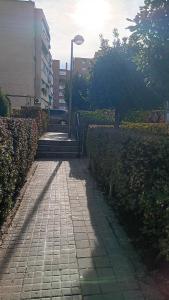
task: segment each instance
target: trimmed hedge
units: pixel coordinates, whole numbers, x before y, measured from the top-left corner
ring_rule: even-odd
[[[137,123],[123,122],[121,126],[120,127],[124,129],[131,129],[133,133],[133,131],[142,133],[147,134],[157,135],[166,136],[166,137],[169,136],[169,125],[165,123]]]
[[[98,110],[94,111],[79,111],[80,118],[81,122],[89,124],[106,125],[110,124],[114,124],[114,111],[108,110]]]
[[[38,138],[38,129],[35,120],[27,119],[16,119],[0,118],[0,223],[2,223],[8,212],[13,206],[15,201],[15,197],[18,192],[22,186],[25,180],[28,171],[34,159],[36,153]]]
[[[138,123],[165,123],[166,115],[166,111],[164,110],[157,110],[147,111],[143,110],[141,111],[131,111],[124,117],[124,121]]]
[[[40,136],[45,132],[47,131],[49,116],[48,117],[48,112],[47,110],[43,110],[39,107],[33,106],[31,107],[21,107],[21,109],[19,110],[13,110],[13,117],[31,119],[35,119],[37,124],[39,135]]]
[[[90,162],[90,167],[92,172],[107,195],[110,202],[124,220],[131,226],[135,228],[138,240],[144,241],[144,245],[158,255],[163,256],[169,260],[169,137],[167,136],[168,126],[165,127],[166,131],[165,134],[161,134],[161,128],[156,127],[147,129],[135,128],[133,124],[131,128],[123,128],[116,130],[112,128],[90,126],[87,137],[87,150]]]
[[[79,130],[79,134],[80,142],[82,146],[83,151],[82,149],[83,154],[86,154],[86,147],[85,143],[87,134],[88,126],[92,124],[99,125],[114,125],[114,111],[110,110],[97,110],[95,111],[80,111],[78,112],[79,116],[80,126]],[[76,135],[76,132],[75,133]]]

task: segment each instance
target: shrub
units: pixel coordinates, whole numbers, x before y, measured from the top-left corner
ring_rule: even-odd
[[[80,141],[82,145],[83,149],[83,152],[86,153],[86,149],[85,144],[88,126],[92,124],[93,125],[110,125],[114,124],[114,111],[108,110],[98,110],[94,111],[80,111],[78,112],[79,114],[80,127],[79,134]]]
[[[0,222],[1,224],[8,212],[14,204],[16,195],[20,189],[24,182],[27,172],[33,161],[36,153],[38,137],[38,130],[37,125],[35,121],[30,119],[16,119],[0,118]]]
[[[90,167],[92,172],[108,196],[110,202],[120,215],[124,219],[134,227],[140,240],[155,252],[169,259],[169,176],[169,139],[167,133],[163,134],[155,126],[153,132],[151,126],[148,130],[135,127],[135,131],[133,128],[122,128],[118,130],[111,128],[92,126],[89,129],[87,139],[87,149],[90,162]],[[166,126],[166,133],[168,129],[168,126]]]
[[[114,111],[108,110],[98,110],[94,111],[80,111],[79,113],[81,121],[85,123],[92,124],[102,124],[100,125],[109,124],[114,124]]]
[[[166,112],[163,110],[145,111],[141,110],[143,111],[131,111],[124,117],[124,121],[128,122],[141,123],[164,123],[165,121],[166,116]]]
[[[0,116],[6,117],[10,115],[10,111],[11,107],[9,98],[4,94],[2,92],[0,88]]]
[[[169,136],[169,125],[164,123],[137,123],[123,122],[123,125],[122,123],[121,128],[126,129],[132,129],[132,133],[134,130],[136,133],[138,132],[146,134],[160,135],[163,136]]]
[[[43,110],[39,107],[33,106],[31,107],[21,107],[21,110],[14,110],[13,112],[13,116],[15,117],[24,118],[35,119],[37,124],[39,135],[40,136],[45,132],[47,131],[48,121],[48,114],[47,110]]]

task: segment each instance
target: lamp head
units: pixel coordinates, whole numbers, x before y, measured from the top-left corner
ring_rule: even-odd
[[[76,45],[80,45],[84,43],[84,39],[83,36],[79,35],[76,35],[73,40],[73,41]]]

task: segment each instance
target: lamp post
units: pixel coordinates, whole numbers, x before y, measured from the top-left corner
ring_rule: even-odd
[[[75,43],[76,45],[80,45],[84,43],[84,38],[80,35],[76,35],[71,41],[71,53],[70,70],[70,79],[69,96],[69,116],[68,133],[68,138],[71,138],[71,122],[72,106],[72,87],[73,71],[73,44]]]

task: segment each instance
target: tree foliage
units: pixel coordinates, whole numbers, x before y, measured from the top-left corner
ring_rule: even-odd
[[[10,114],[11,105],[10,102],[9,98],[4,94],[3,93],[0,88],[0,116],[9,116]]]
[[[134,60],[140,69],[144,74],[146,81],[147,85],[153,87],[160,95],[164,100],[168,100],[169,88],[168,81],[169,83],[169,16],[169,0],[145,0],[144,6],[140,8],[140,10],[134,19],[129,21],[134,22],[129,28],[132,33],[130,39],[130,43],[134,50]]]
[[[110,47],[106,40],[104,40],[103,36],[100,36],[101,40],[101,50],[97,53],[91,77],[90,90],[90,101],[94,108],[108,108],[115,109],[117,114],[122,115],[132,108],[150,108],[153,104],[155,97],[150,90],[147,89],[145,85],[143,75],[137,71],[136,65],[132,61],[130,56],[129,45],[126,38],[121,41],[119,38],[118,31],[115,29],[113,33],[114,38],[112,47]]]
[[[89,109],[88,94],[89,82],[88,78],[78,75],[80,74],[76,74],[73,76],[72,85],[72,108],[74,111],[79,110],[87,110]],[[67,103],[69,103],[69,82],[67,82],[65,92],[65,98]]]

